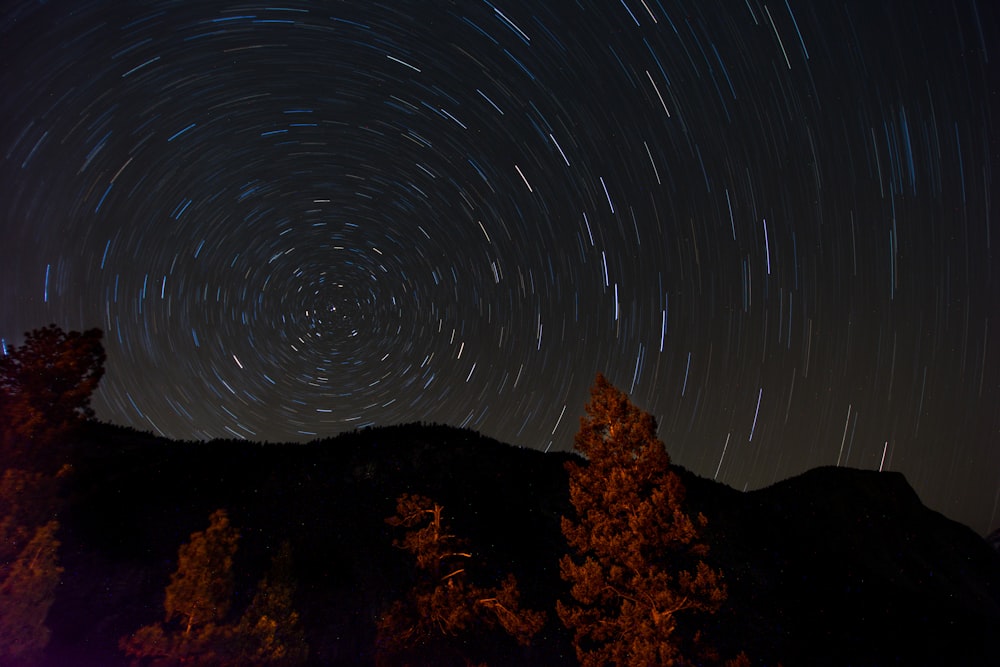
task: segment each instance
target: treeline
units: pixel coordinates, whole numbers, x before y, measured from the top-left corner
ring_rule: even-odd
[[[723,573],[713,566],[702,532],[708,522],[702,514],[690,515],[685,506],[685,489],[657,435],[654,417],[632,405],[627,396],[598,374],[574,446],[588,461],[567,463],[571,510],[561,519],[566,548],[558,567],[567,592],[551,610],[525,608],[517,577],[484,562],[482,546],[454,533],[445,507],[437,499],[415,493],[402,493],[386,523],[396,534],[393,544],[409,557],[412,586],[385,604],[377,620],[375,653],[377,665],[481,665],[530,645],[545,626],[557,622],[571,634],[576,660],[585,667],[612,665],[749,665],[746,654],[722,655],[703,621],[726,604],[728,593]],[[42,660],[50,634],[45,622],[62,572],[59,562],[59,486],[74,473],[65,450],[74,430],[93,417],[89,400],[104,372],[100,330],[66,333],[54,325],[27,333],[24,344],[0,357],[0,450],[4,470],[0,492],[0,664],[28,665]],[[241,535],[223,506],[208,516],[208,526],[180,545],[174,570],[164,588],[162,620],[136,628],[119,639],[119,650],[137,665],[301,665],[313,660],[295,601],[294,554],[287,542],[272,545],[273,557],[248,604],[233,606],[234,561]]]

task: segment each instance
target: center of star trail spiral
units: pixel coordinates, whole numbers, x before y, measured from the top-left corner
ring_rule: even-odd
[[[959,487],[973,489],[982,525],[997,513],[997,360],[995,267],[997,3],[918,0],[904,9],[889,1],[681,3],[675,0],[291,2],[52,0],[48,3],[14,2],[0,20],[0,198],[6,242],[0,246],[0,333],[6,340],[53,320],[67,328],[101,326],[106,332],[108,371],[94,405],[101,418],[182,439],[306,440],[366,425],[421,421],[467,426],[505,441],[538,448],[569,449],[595,371],[601,371],[655,416],[674,460],[738,487],[758,486],[820,463],[900,470],[947,506]]]

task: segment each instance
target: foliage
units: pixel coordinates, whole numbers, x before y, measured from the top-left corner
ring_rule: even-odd
[[[13,561],[37,528],[47,523],[56,515],[58,503],[58,489],[56,477],[37,472],[14,468],[9,468],[0,473],[0,568],[6,563]]]
[[[292,573],[291,546],[285,541],[273,559],[270,573],[258,583],[256,594],[233,633],[238,657],[238,664],[246,666],[260,666],[289,667],[304,663],[308,656],[308,648],[298,614],[293,607],[295,585]]]
[[[498,627],[521,645],[527,645],[545,623],[545,613],[520,608],[520,595],[515,577],[509,573],[499,587],[480,587],[470,581],[466,567],[472,556],[464,542],[449,532],[442,518],[443,506],[424,496],[404,494],[397,499],[397,513],[386,520],[389,525],[408,529],[402,540],[393,543],[415,557],[418,581],[405,598],[394,602],[380,620],[378,628],[378,665],[410,664],[434,664],[451,657],[459,657],[465,664],[471,664],[471,654],[482,641],[468,641],[472,648],[462,647],[463,641],[490,632]]]
[[[26,443],[47,442],[62,435],[81,421],[93,417],[90,399],[104,373],[105,354],[101,341],[103,335],[100,329],[65,332],[54,324],[25,333],[25,343],[0,355],[0,432],[9,457],[20,453]]]
[[[226,638],[225,629],[213,624],[207,624],[193,627],[189,633],[178,632],[170,629],[162,623],[143,626],[130,637],[120,642],[120,648],[128,655],[133,657],[132,665],[146,664],[152,667],[174,667],[178,665],[192,665],[198,667],[214,667],[229,664],[225,659]]]
[[[232,563],[238,544],[239,534],[230,524],[225,510],[219,509],[210,516],[210,525],[206,531],[192,533],[190,542],[180,547],[178,567],[166,589],[165,607],[167,623],[175,618],[180,620],[187,634],[193,626],[219,622],[224,619],[229,609],[233,587]]]
[[[134,658],[133,664],[147,663],[153,667],[182,664],[203,666],[236,665],[243,667],[289,667],[302,664],[308,658],[308,648],[298,615],[291,604],[295,586],[291,572],[291,549],[286,542],[273,559],[270,573],[259,582],[254,598],[237,623],[226,623],[233,591],[233,558],[237,549],[239,534],[230,524],[225,510],[219,509],[211,515],[208,530],[191,534],[190,541],[180,547],[177,567],[166,590],[164,605],[165,621],[143,627],[119,642],[120,649]]]
[[[136,658],[135,665],[147,658],[151,665],[194,664],[216,664],[227,648],[229,631],[222,624],[229,610],[233,587],[232,565],[240,534],[230,525],[226,511],[221,509],[212,513],[208,530],[192,533],[190,541],[180,547],[178,565],[167,587],[164,605],[166,621],[141,628],[130,637],[121,639],[120,647],[126,654]]]
[[[58,480],[68,469],[67,465],[55,475],[60,463],[48,448],[31,447],[38,444],[51,445],[84,420],[93,416],[89,401],[104,371],[100,329],[67,333],[54,325],[26,333],[23,346],[0,352],[0,467],[4,468],[0,480],[0,661],[4,664],[26,664],[40,657],[51,633],[45,623],[62,570],[57,561],[58,541],[54,538],[59,525],[53,518],[59,513]]]
[[[571,584],[572,601],[558,603],[557,610],[562,621],[573,633],[577,655],[583,667],[662,665],[684,665],[713,656],[711,651],[689,624],[692,616],[715,612],[728,595],[720,573],[702,561],[708,550],[699,540],[699,531],[707,522],[701,514],[694,521],[682,510],[685,488],[672,468],[663,443],[657,438],[655,418],[636,407],[602,375],[598,374],[574,445],[589,459],[589,465],[568,463],[571,500],[576,518],[562,518],[562,530],[572,551],[560,562],[562,578]]]
[[[54,601],[56,588],[63,570],[57,563],[58,542],[54,537],[59,525],[54,518],[58,513],[58,477],[16,468],[7,468],[0,476],[0,664],[28,664],[38,657],[48,643],[50,632],[46,624],[47,614]]]
[[[56,587],[63,569],[57,563],[57,552],[60,543],[54,538],[59,526],[57,521],[49,521],[35,530],[32,537],[13,561],[4,564],[0,578],[0,664],[9,665],[30,664],[38,657],[49,641],[50,632],[45,623],[49,610],[54,600]]]

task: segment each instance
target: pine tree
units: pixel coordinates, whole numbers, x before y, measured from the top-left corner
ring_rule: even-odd
[[[308,648],[298,615],[293,606],[295,586],[292,574],[291,547],[286,541],[273,559],[271,570],[267,576],[259,582],[256,594],[233,633],[238,658],[237,663],[248,667],[289,667],[302,664],[308,657]]]
[[[50,631],[45,623],[50,608],[54,600],[56,587],[63,569],[58,565],[57,554],[59,542],[54,538],[59,526],[57,521],[50,521],[36,529],[31,539],[13,562],[5,565],[0,576],[0,665],[28,665],[38,658],[49,641]]]
[[[50,475],[9,467],[0,474],[0,664],[25,664],[38,657],[47,644],[50,634],[45,622],[62,571],[57,562],[58,541],[54,538],[59,525],[55,520],[59,503],[57,478]]]
[[[84,420],[93,417],[90,399],[104,373],[105,353],[101,343],[102,331],[96,328],[83,332],[65,331],[54,324],[26,333],[23,345],[0,353],[0,441],[11,466],[14,456],[32,455],[27,449],[28,443],[47,444]]]
[[[703,562],[708,547],[699,540],[699,531],[707,522],[702,514],[693,520],[682,508],[685,488],[672,468],[663,443],[657,438],[655,418],[634,406],[625,395],[598,373],[574,445],[589,460],[588,465],[568,463],[570,494],[576,517],[562,519],[562,530],[572,551],[560,561],[562,578],[571,584],[572,601],[558,603],[557,610],[562,621],[573,633],[577,655],[583,667],[670,665],[688,665],[714,656],[691,623],[700,614],[714,613],[728,596],[720,573]]]
[[[219,509],[210,516],[210,525],[206,531],[193,533],[189,542],[180,548],[178,566],[167,588],[164,605],[167,623],[177,617],[184,629],[184,634],[189,634],[193,626],[221,622],[228,612],[233,589],[232,563],[237,547],[239,534],[230,524],[225,510]]]
[[[14,468],[9,468],[0,472],[0,565],[13,561],[17,555],[36,530],[56,516],[59,503],[57,478],[43,473]]]
[[[141,628],[130,637],[122,638],[119,645],[125,653],[135,658],[133,665],[148,659],[151,665],[209,665],[220,664],[229,651],[231,629],[222,624],[229,610],[233,589],[232,565],[240,534],[229,524],[227,513],[221,509],[212,513],[207,531],[191,533],[190,541],[180,547],[178,565],[166,590],[164,605],[166,621]]]
[[[450,533],[442,516],[443,506],[424,496],[404,494],[397,499],[397,513],[386,520],[389,525],[408,529],[403,539],[393,543],[415,557],[418,581],[405,598],[395,601],[379,621],[377,664],[382,665],[444,664],[448,660],[464,664],[475,663],[470,657],[483,642],[472,639],[499,627],[519,644],[526,646],[545,623],[544,613],[521,608],[516,578],[510,573],[499,587],[480,587],[471,582],[466,567],[473,555],[464,541]],[[472,646],[463,646],[466,639]]]

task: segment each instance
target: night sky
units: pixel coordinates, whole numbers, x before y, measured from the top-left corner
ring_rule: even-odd
[[[997,202],[1000,161],[1000,11],[993,0],[703,1],[631,0],[309,2],[4,0],[0,8],[0,336],[17,345],[24,331],[54,322],[67,329],[103,328],[109,369],[94,400],[98,418],[175,438],[306,441],[369,425],[423,421],[465,426],[510,443],[540,449],[569,450],[595,373],[601,371],[655,417],[674,461],[740,489],[761,487],[820,464],[902,471],[928,505],[984,533],[1000,524],[1000,303]]]

